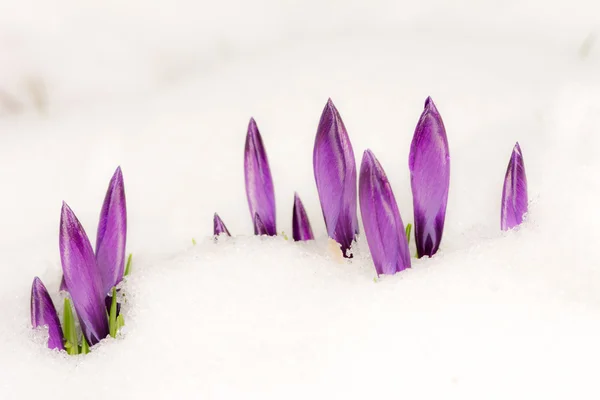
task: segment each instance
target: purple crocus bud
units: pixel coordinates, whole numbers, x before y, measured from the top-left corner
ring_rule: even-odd
[[[508,230],[518,225],[523,221],[524,215],[528,209],[528,205],[527,182],[523,157],[518,141],[513,149],[506,173],[505,178],[502,197],[501,212],[501,230]]]
[[[49,334],[48,344],[48,348],[63,350],[64,348],[63,342],[64,338],[63,333],[56,310],[45,286],[39,278],[35,277],[32,285],[31,294],[31,323],[34,328],[41,326],[47,325]]]
[[[63,273],[66,285],[69,289],[72,300],[79,319],[83,334],[90,345],[94,345],[104,338],[109,334],[108,320],[104,303],[105,295],[102,284],[102,277],[96,263],[93,250],[84,229],[68,205],[63,202],[60,225],[59,244]]]
[[[215,213],[214,216],[214,235],[217,236],[221,234],[221,233],[225,233],[227,236],[231,236],[231,235],[221,218],[219,217],[217,213]]]
[[[254,222],[254,227],[255,235],[261,236],[264,235],[270,235],[261,218],[259,214],[255,214],[254,217],[253,224]]]
[[[293,239],[296,241],[302,241],[313,240],[314,236],[311,227],[307,214],[303,205],[297,193],[294,194],[293,217],[292,226],[293,234]]]
[[[418,257],[433,256],[438,250],[442,238],[448,197],[450,174],[450,158],[447,137],[442,119],[431,98],[427,97],[425,107],[416,127],[410,149],[409,164],[413,197],[415,239]]]
[[[356,168],[354,155],[348,134],[339,113],[330,98],[322,113],[315,140],[313,155],[313,164],[316,183],[324,219],[329,236],[341,245],[342,252],[345,256],[359,230],[356,209]]]
[[[122,172],[119,166],[115,172],[109,184],[100,215],[97,233],[96,250],[96,262],[102,278],[102,290],[105,295],[123,279],[126,243],[127,221],[126,202]]]
[[[277,234],[276,229],[276,213],[273,183],[266,153],[260,133],[253,118],[251,118],[249,123],[245,146],[244,165],[246,192],[250,211],[252,217],[258,214],[263,223],[266,230],[265,234],[273,236]],[[255,223],[255,234],[259,234],[256,229]]]
[[[371,150],[366,150],[363,155],[361,166],[359,182],[359,194],[361,214],[364,226],[365,234],[377,273],[378,274],[394,274],[411,266],[410,255],[405,230],[391,186],[383,169]]]

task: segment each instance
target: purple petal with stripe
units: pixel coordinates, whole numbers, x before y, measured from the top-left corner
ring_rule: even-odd
[[[104,301],[105,295],[102,284],[102,278],[97,266],[92,247],[84,230],[77,218],[67,204],[63,202],[60,225],[59,244],[63,274],[79,319],[83,334],[90,345],[94,345],[104,338],[109,334],[108,323]]]
[[[261,236],[263,235],[267,235],[274,236],[269,234],[269,232],[262,221],[261,216],[260,218],[259,214],[255,214],[254,217],[253,224],[254,222],[254,227],[255,235]]]
[[[425,108],[416,127],[410,149],[409,162],[413,198],[415,238],[418,257],[433,256],[438,250],[442,237],[444,226],[450,179],[450,160],[448,144],[446,133],[442,119],[432,100],[429,96],[425,103]]]
[[[221,218],[219,217],[217,213],[214,214],[214,219],[213,223],[214,227],[214,235],[217,236],[221,234],[221,233],[225,233],[227,236],[231,236],[231,235]]]
[[[277,234],[276,227],[276,213],[273,183],[267,156],[260,133],[253,118],[251,118],[249,123],[245,146],[244,161],[244,165],[246,192],[251,216],[259,214],[268,235],[273,236]],[[255,234],[260,234],[258,233],[255,228]]]
[[[328,235],[340,244],[344,256],[358,233],[357,205],[356,168],[353,150],[345,127],[340,115],[330,98],[322,113],[316,135],[313,156],[313,163],[315,179]]]
[[[63,333],[55,307],[49,295],[45,286],[39,278],[35,277],[32,285],[31,294],[31,323],[34,328],[41,326],[47,325],[49,334],[48,344],[48,348],[64,350],[64,338]]]
[[[363,155],[361,166],[359,184],[359,194],[361,214],[364,226],[365,234],[377,273],[378,274],[394,274],[411,266],[409,249],[404,227],[391,186],[383,169],[371,150],[366,150]]]
[[[121,168],[118,166],[109,184],[100,215],[97,233],[96,252],[96,262],[102,278],[102,289],[105,295],[122,280],[124,271],[127,227],[127,221],[126,202],[123,178]]]
[[[297,193],[295,193],[294,196],[293,215],[293,219],[292,223],[293,227],[293,239],[296,241],[302,241],[313,240],[314,236],[312,230],[307,214],[303,205]]]
[[[501,209],[501,230],[509,230],[523,222],[524,216],[528,209],[528,204],[527,181],[524,162],[520,146],[517,142],[513,149],[506,173],[504,182]]]

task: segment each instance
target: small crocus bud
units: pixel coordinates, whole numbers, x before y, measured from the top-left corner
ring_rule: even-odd
[[[99,221],[97,232],[96,253],[96,260],[99,271],[102,278],[102,290],[105,295],[122,280],[124,271],[126,242],[127,222],[126,202],[123,178],[121,168],[118,166],[109,184],[101,211]]]
[[[41,326],[47,325],[49,334],[48,343],[48,348],[63,350],[64,348],[63,342],[64,338],[63,333],[55,307],[49,295],[45,286],[39,278],[35,277],[32,285],[31,294],[31,323],[34,328]]]
[[[102,277],[98,268],[92,247],[84,230],[77,218],[67,204],[63,203],[61,214],[59,238],[59,245],[63,274],[79,319],[83,334],[88,344],[93,345],[106,337],[109,333],[108,320],[104,303],[106,294],[103,289]]]
[[[441,117],[431,98],[427,97],[424,110],[416,127],[410,149],[409,164],[413,197],[414,219],[414,233],[418,257],[433,256],[438,250],[442,238],[447,204],[450,178],[450,160],[448,144],[445,128]]]
[[[218,236],[222,233],[224,233],[228,236],[232,236],[231,235],[221,218],[219,217],[217,213],[214,214],[214,219],[213,223],[214,227],[214,236]]]
[[[378,274],[394,274],[411,266],[410,255],[405,230],[391,186],[383,169],[371,150],[365,150],[361,165],[359,183],[359,194],[361,214],[364,226],[365,234],[377,273]]]
[[[260,133],[253,118],[251,118],[249,123],[245,146],[244,165],[246,192],[250,211],[252,217],[258,214],[266,230],[265,234],[273,236],[277,234],[276,229],[276,216],[275,199],[272,178],[266,153]],[[255,228],[255,234],[259,234]]]
[[[316,183],[322,210],[329,237],[333,239],[340,244],[343,254],[347,257],[347,252],[359,231],[357,215],[357,207],[356,168],[354,155],[348,134],[339,113],[330,98],[322,113],[315,140],[313,155],[313,164]]]
[[[259,214],[255,214],[253,224],[254,222],[254,227],[255,235],[261,236],[264,235],[269,235],[269,233],[262,220]]]
[[[297,193],[294,194],[293,219],[292,223],[293,235],[293,239],[296,241],[305,241],[314,239],[314,237],[309,220],[304,207]]]
[[[501,230],[508,230],[518,225],[523,221],[524,215],[528,209],[527,179],[526,176],[524,162],[520,146],[517,142],[513,149],[506,173],[504,182],[501,209]]]

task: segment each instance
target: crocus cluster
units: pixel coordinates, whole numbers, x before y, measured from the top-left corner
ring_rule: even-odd
[[[417,258],[434,256],[439,249],[443,235],[450,182],[450,156],[447,136],[443,120],[432,99],[428,96],[414,132],[408,160],[413,201],[415,246]],[[357,213],[357,174],[354,153],[347,130],[339,112],[329,98],[321,115],[314,143],[313,164],[315,181],[328,236],[338,243],[344,257],[352,258],[351,248],[359,232]],[[394,274],[411,266],[408,244],[411,228],[410,224],[405,228],[390,184],[383,168],[371,150],[366,150],[363,156],[358,185],[358,197],[367,242],[378,274]],[[244,157],[244,169],[247,198],[255,235],[277,235],[274,186],[264,144],[255,121],[251,118],[247,132]],[[503,231],[521,223],[527,208],[527,187],[521,150],[516,144],[506,175],[502,200],[501,217]],[[292,216],[293,239],[299,241],[315,239],[305,208],[295,192]],[[231,235],[216,213],[214,219],[214,235]]]
[[[117,168],[109,184],[100,215],[95,252],[83,227],[69,206],[63,202],[61,213],[59,233],[59,246],[63,275],[61,290],[66,290],[70,296],[65,299],[62,328],[55,308],[45,286],[38,277],[34,278],[31,294],[31,321],[34,328],[47,325],[49,334],[48,347],[52,349],[66,349],[69,354],[87,353],[91,347],[109,335],[115,337],[118,329],[125,324],[119,312],[116,287],[129,271],[131,256],[125,269],[125,253],[127,225],[125,192],[121,169]],[[81,343],[78,337],[72,312],[71,300],[81,327]]]

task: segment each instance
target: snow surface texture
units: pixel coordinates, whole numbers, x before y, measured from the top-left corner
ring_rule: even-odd
[[[600,268],[597,261],[600,152],[600,7],[596,1],[413,2],[263,1],[252,3],[170,1],[152,5],[139,1],[3,1],[0,23],[0,176],[2,221],[0,248],[0,399],[10,399],[204,398],[304,399],[309,398],[504,398],[598,398],[597,365],[600,355]],[[312,146],[320,114],[329,96],[340,110],[359,161],[365,147],[372,149],[388,173],[405,223],[413,221],[407,156],[413,131],[427,95],[435,100],[448,130],[452,173],[446,226],[440,253],[432,259],[413,260],[413,269],[377,280],[364,237],[360,238],[353,261],[339,261],[327,241],[312,172]],[[60,269],[57,234],[61,201],[67,200],[95,242],[95,229],[107,183],[117,164],[123,167],[129,211],[128,251],[134,254],[132,276],[124,283],[126,328],[117,340],[106,340],[85,357],[70,357],[47,350],[29,326],[29,293],[33,276],[41,276],[57,304]],[[300,193],[318,241],[298,244],[282,238],[254,238],[244,191],[243,148],[249,116],[255,116],[267,149],[276,190],[278,230],[290,233],[294,189]],[[517,231],[500,232],[500,202],[504,173],[515,141],[523,148],[531,201],[527,222]],[[216,210],[236,237],[214,243],[210,236]]]

